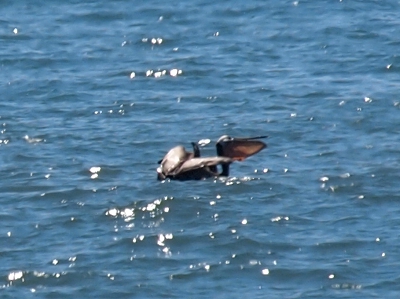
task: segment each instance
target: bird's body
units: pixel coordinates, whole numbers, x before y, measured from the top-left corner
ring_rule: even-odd
[[[224,135],[218,140],[216,145],[217,151],[217,156],[209,157],[200,157],[200,152],[196,143],[192,143],[193,149],[193,153],[187,152],[183,146],[177,146],[171,149],[160,162],[160,167],[157,168],[158,180],[170,179],[181,180],[196,180],[219,176],[229,176],[229,165],[235,161],[241,161],[248,157],[257,153],[267,146],[266,144],[256,139],[265,138],[265,136],[250,138],[234,138]],[[218,173],[217,168],[218,164],[222,167],[222,171]]]

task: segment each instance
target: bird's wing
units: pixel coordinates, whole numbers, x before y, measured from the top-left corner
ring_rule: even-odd
[[[176,169],[176,173],[182,173],[188,171],[197,169],[209,166],[216,166],[220,164],[224,164],[231,163],[235,160],[225,157],[220,157],[216,156],[214,157],[194,158],[188,160],[184,162],[181,166],[181,167]]]
[[[257,153],[266,147],[267,145],[260,141],[256,140],[247,140],[233,139],[232,143],[227,143],[224,150],[225,150],[224,155],[224,156],[232,158],[232,159],[241,161]]]

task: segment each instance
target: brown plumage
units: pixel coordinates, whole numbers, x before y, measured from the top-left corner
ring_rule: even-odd
[[[170,179],[181,180],[195,180],[219,176],[229,176],[229,167],[232,162],[237,161],[242,161],[248,157],[257,153],[268,145],[257,139],[265,138],[268,136],[263,136],[248,138],[233,138],[225,135],[220,137],[216,144],[217,156],[209,157],[200,157],[200,152],[197,144],[192,142],[193,149],[193,153],[187,152],[183,146],[177,146],[171,149],[162,160],[158,161],[161,165],[157,168],[158,180]],[[221,165],[222,171],[218,172],[216,166]]]

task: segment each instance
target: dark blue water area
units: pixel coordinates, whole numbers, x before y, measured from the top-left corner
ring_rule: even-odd
[[[206,1],[78,1],[68,0],[41,4],[30,1],[3,1],[0,22],[0,203],[0,298],[284,298],[397,298],[400,290],[400,187],[400,158],[399,143],[400,121],[400,1]],[[200,148],[203,156],[215,155],[214,142],[223,134],[234,136],[268,135],[268,148],[242,162],[232,163],[230,177],[185,182],[156,180],[157,162],[175,145],[210,139],[210,143]]]

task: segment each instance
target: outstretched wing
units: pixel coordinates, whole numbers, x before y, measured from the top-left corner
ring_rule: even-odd
[[[224,156],[232,158],[232,159],[241,161],[257,153],[266,147],[266,146],[267,145],[260,141],[256,140],[250,140],[234,139],[230,142],[226,142],[224,146]]]
[[[219,157],[215,156],[215,157],[193,158],[184,162],[181,166],[180,168],[176,169],[176,172],[182,173],[193,170],[206,167],[209,166],[216,166],[221,164],[225,164],[232,163],[234,160],[230,158],[226,157]]]

